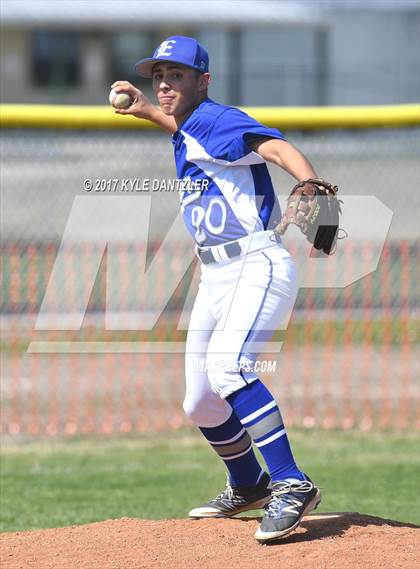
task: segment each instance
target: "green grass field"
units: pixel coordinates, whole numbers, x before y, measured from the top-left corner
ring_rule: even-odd
[[[369,343],[375,346],[379,346],[383,344],[385,337],[388,344],[397,346],[407,342],[414,344],[418,342],[420,338],[419,320],[415,318],[403,319],[396,316],[391,319],[382,317],[364,320],[355,318],[348,320],[312,321],[310,337],[308,334],[307,322],[292,322],[288,327],[287,332],[277,331],[271,341],[283,341],[288,338],[293,338],[294,345],[303,345],[308,343],[324,345],[328,338],[333,339],[335,345],[343,345],[351,339],[351,344],[358,345],[366,343],[367,335],[367,327],[369,327]],[[112,342],[125,341],[186,341],[186,331],[173,330],[176,322],[172,319],[162,326],[149,331],[125,331],[121,332],[107,331],[87,327],[80,331],[75,332],[67,331],[64,338],[69,341],[108,341]],[[25,353],[29,345],[31,331],[28,332],[26,337],[23,333],[20,338],[5,339],[0,341],[0,353],[5,354]]]
[[[200,437],[188,431],[174,435],[112,440],[86,439],[4,445],[2,450],[0,518],[2,531],[65,526],[121,517],[151,518],[155,519],[185,517],[190,508],[208,499],[221,490],[225,482],[223,465]],[[407,522],[420,523],[420,506],[418,489],[419,459],[419,438],[417,434],[338,432],[292,430],[290,436],[298,463],[323,488],[323,501],[319,512],[354,511]]]

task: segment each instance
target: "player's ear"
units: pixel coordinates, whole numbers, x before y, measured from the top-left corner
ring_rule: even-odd
[[[211,78],[209,73],[200,73],[199,78],[199,79],[198,89],[201,91],[207,90],[209,83]]]

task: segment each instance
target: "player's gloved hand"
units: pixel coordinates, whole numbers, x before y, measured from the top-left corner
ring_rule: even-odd
[[[111,88],[118,92],[126,92],[130,94],[133,100],[133,102],[131,106],[125,109],[115,109],[115,114],[129,115],[133,115],[138,118],[142,118],[152,120],[155,112],[156,108],[148,98],[137,88],[128,81],[117,81],[112,84]]]
[[[318,178],[311,178],[300,182],[294,186],[287,201],[285,212],[275,230],[279,234],[284,234],[290,224],[296,224],[315,249],[321,250],[328,255],[333,253],[339,224],[339,216],[342,212],[340,202],[337,198],[338,187]]]

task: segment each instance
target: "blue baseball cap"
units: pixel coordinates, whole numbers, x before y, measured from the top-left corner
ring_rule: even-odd
[[[207,52],[203,46],[196,40],[192,38],[184,36],[171,36],[162,42],[155,51],[152,58],[143,59],[135,64],[135,70],[143,77],[151,78],[153,66],[158,62],[164,62],[168,61],[181,64],[198,70],[203,73],[208,72],[209,66],[209,57]]]

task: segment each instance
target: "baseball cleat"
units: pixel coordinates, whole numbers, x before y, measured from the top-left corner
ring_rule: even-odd
[[[212,518],[231,517],[245,511],[262,508],[269,502],[271,495],[270,482],[270,478],[268,474],[264,472],[258,484],[254,487],[231,486],[230,482],[228,481],[224,490],[213,499],[201,506],[193,509],[189,512],[189,517],[194,518]]]
[[[255,538],[259,541],[266,542],[284,537],[297,528],[304,515],[315,509],[319,504],[321,500],[321,492],[310,480],[300,481],[293,479],[286,479],[285,481],[273,482],[271,499],[266,507],[266,511],[261,523],[260,527],[255,534]]]

